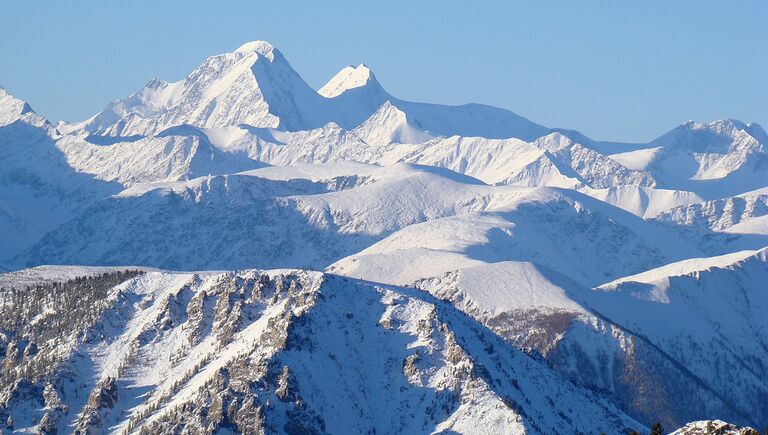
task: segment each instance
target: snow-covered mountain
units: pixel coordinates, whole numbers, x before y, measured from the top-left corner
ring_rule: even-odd
[[[615,160],[629,168],[650,172],[662,187],[679,190],[688,190],[710,199],[737,194],[764,187],[768,181],[768,151],[766,147],[768,137],[763,129],[757,124],[744,124],[739,121],[726,119],[708,123],[686,122],[650,143],[634,150],[610,155]]]
[[[731,350],[708,347],[699,355],[702,367],[709,368],[693,372],[675,353],[666,351],[662,337],[649,337],[640,333],[624,320],[633,317],[623,312],[637,307],[619,307],[608,316],[592,301],[602,294],[589,290],[551,269],[529,262],[508,261],[469,267],[418,281],[414,285],[442,299],[448,300],[512,344],[546,360],[551,367],[573,381],[610,394],[617,398],[631,415],[649,425],[660,420],[665,427],[677,427],[688,421],[700,419],[708,415],[719,415],[725,418],[753,423],[759,420],[748,416],[760,414],[761,397],[751,400],[740,396],[741,389],[731,388],[736,370],[720,365],[718,360],[731,358]],[[765,382],[751,376],[744,382],[745,388],[758,392],[765,390]],[[717,327],[707,326],[697,335],[705,336]],[[712,379],[728,379],[714,389]],[[752,327],[760,327],[761,321],[745,320]],[[687,318],[674,317],[669,323],[684,322]],[[737,316],[739,308],[728,312]],[[694,317],[704,313],[687,313]],[[750,342],[751,337],[743,339],[745,344]]]
[[[592,285],[699,254],[672,231],[575,191],[541,188],[484,185],[481,181],[440,168],[402,164],[386,167],[357,164],[354,168],[336,163],[338,174],[328,165],[306,166],[290,180],[281,179],[282,174],[269,168],[230,175],[203,177],[183,182],[148,183],[135,186],[89,208],[51,232],[16,260],[29,265],[62,262],[68,264],[135,264],[173,269],[225,268],[260,264],[266,267],[297,267],[321,269],[339,260],[336,271],[347,270],[352,277],[360,267],[370,267],[385,274],[365,277],[372,280],[389,282],[380,262],[395,255],[398,274],[426,273],[402,251],[430,249],[478,261],[535,260],[554,268],[562,268],[577,281]],[[566,230],[572,239],[566,246],[559,235]],[[456,238],[456,232],[468,233],[466,238]],[[434,267],[450,267],[444,261]]]
[[[634,270],[645,270],[677,258],[686,258],[697,255],[696,250],[686,245],[685,241],[651,222],[646,222],[626,212],[573,191],[545,188],[497,188],[492,190],[496,194],[478,200],[488,204],[479,209],[407,226],[368,248],[337,262],[328,269],[338,273],[383,282],[406,284],[420,277],[433,276],[465,266],[511,260],[529,260],[559,270],[585,285],[596,285]]]
[[[12,96],[0,87],[0,231],[2,238],[0,245],[0,259],[5,259],[28,247],[45,234],[73,216],[78,210],[108,195],[119,191],[119,186],[99,181],[88,175],[80,173],[68,164],[66,156],[54,144],[60,134],[46,119],[34,112],[28,104]]]
[[[546,132],[545,128],[504,109],[474,104],[454,107],[404,101],[390,96],[381,86],[367,66],[346,67],[335,76],[318,92],[309,87],[293,69],[280,51],[265,41],[253,41],[243,45],[233,52],[210,57],[183,80],[171,83],[155,78],[139,91],[124,99],[116,100],[92,118],[81,123],[65,125],[67,130],[84,129],[93,133],[110,136],[153,135],[169,127],[185,124],[201,127],[219,127],[246,124],[253,127],[295,131],[319,128],[330,122],[349,128],[356,127],[388,101],[406,113],[413,124],[420,129],[443,135],[534,138]]]
[[[768,188],[762,188],[757,190],[721,199],[695,203],[685,206],[671,208],[658,216],[657,220],[688,226],[697,226],[704,230],[725,231],[734,226],[749,220],[761,217],[768,214]]]
[[[768,307],[768,295],[766,291],[768,280],[768,247],[757,251],[744,251],[717,257],[685,260],[601,285],[588,301],[591,307],[610,319],[615,319],[629,330],[653,343],[662,351],[673,358],[715,392],[721,400],[732,405],[743,413],[743,418],[751,417],[751,424],[758,425],[767,420],[768,383],[764,375],[768,367],[768,317],[764,315]]]
[[[389,94],[366,64],[344,68],[317,91],[308,86],[279,50],[260,40],[209,58],[178,83],[154,79],[132,96],[114,101],[88,121],[51,123],[0,87],[0,268],[14,270],[0,276],[0,428],[20,432],[229,432],[295,432],[625,433],[658,423],[690,434],[712,425],[768,426],[768,341],[764,314],[768,308],[768,136],[760,126],[727,119],[708,123],[686,122],[647,144],[602,143],[573,130],[544,127],[504,109],[476,104],[449,106],[406,101]]]
[[[294,130],[320,126],[328,121],[322,98],[302,80],[279,51],[266,42],[256,41],[243,45],[233,52],[211,57],[180,82],[170,83],[154,78],[142,89],[127,98],[114,101],[104,110],[80,126],[88,131],[113,136],[149,135],[158,133],[166,128],[186,124],[202,127],[210,127],[245,124],[257,127],[268,127]]]
[[[702,251],[712,256],[747,249],[758,249],[768,244],[768,189],[762,188],[751,192],[715,200],[694,203],[669,209],[656,216],[655,220],[678,232],[680,236],[696,244]]]
[[[685,260],[611,282],[591,291],[549,268],[528,262],[510,261],[470,266],[416,281],[415,286],[449,301],[517,346],[541,355],[555,368],[567,376],[598,389],[610,391],[626,404],[630,413],[641,421],[662,420],[668,428],[705,415],[720,415],[732,420],[743,420],[755,426],[766,420],[764,405],[768,396],[768,385],[762,375],[768,366],[765,306],[768,302],[765,284],[768,280],[768,249],[757,251],[745,251],[718,257]]]
[[[563,431],[581,433],[622,433],[642,426],[599,395],[575,385],[503,341],[444,302],[417,290],[375,285],[319,273],[289,270],[267,271],[249,270],[235,273],[184,274],[152,272],[138,275],[117,273],[45,287],[25,295],[30,312],[22,314],[19,306],[4,309],[3,387],[0,391],[0,417],[15,429],[148,432],[204,431],[357,433],[371,431],[388,433],[429,431],[547,433]],[[50,310],[52,304],[75,308],[75,312]],[[93,306],[78,304],[80,297],[93,302]],[[29,322],[36,315],[44,322]]]

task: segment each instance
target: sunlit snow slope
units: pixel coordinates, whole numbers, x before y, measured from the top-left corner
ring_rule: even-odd
[[[216,432],[413,433],[452,431],[463,433],[624,433],[660,423],[689,434],[723,419],[740,426],[768,427],[768,342],[766,338],[768,217],[768,135],[759,125],[730,119],[684,123],[646,144],[600,142],[575,131],[541,126],[505,109],[476,104],[449,106],[408,101],[389,94],[368,65],[346,66],[318,90],[311,89],[277,48],[261,40],[206,59],[178,82],[153,79],[134,94],[114,101],[86,121],[51,123],[33,111],[30,105],[0,87],[0,269],[10,272],[0,275],[0,359],[0,431]]]

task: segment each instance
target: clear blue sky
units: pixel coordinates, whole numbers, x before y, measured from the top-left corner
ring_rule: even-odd
[[[404,99],[452,104],[476,102],[504,107],[549,127],[575,128],[599,140],[646,141],[689,119],[705,121],[726,117],[768,125],[768,1],[611,1],[607,0],[519,1],[232,1],[36,1],[0,1],[0,84],[28,102],[40,113],[54,120],[82,120],[99,111],[110,100],[131,94],[154,76],[170,81],[181,79],[207,56],[232,50],[248,40],[265,39],[278,47],[309,84],[317,89],[344,65],[366,62],[389,92]]]

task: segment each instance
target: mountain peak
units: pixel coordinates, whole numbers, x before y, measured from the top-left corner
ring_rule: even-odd
[[[45,119],[34,112],[29,104],[11,94],[4,88],[0,85],[0,126],[4,126],[12,123],[24,117],[29,123],[40,126],[46,123]]]
[[[349,90],[373,85],[380,86],[373,73],[367,65],[362,63],[356,67],[352,66],[348,66],[344,68],[322,87],[317,93],[327,98],[332,98],[340,95]]]
[[[436,137],[429,132],[421,130],[410,124],[406,113],[392,103],[391,101],[387,100],[369,118],[353,131],[370,145],[383,146],[395,143],[423,143]]]
[[[654,146],[668,146],[680,149],[687,149],[697,152],[705,152],[726,153],[732,145],[745,140],[749,143],[758,143],[765,138],[761,128],[733,119],[720,119],[708,123],[704,122],[698,122],[691,120],[687,121],[651,142]]]
[[[247,42],[243,44],[235,50],[235,53],[247,53],[254,52],[258,54],[273,60],[274,53],[278,51],[273,45],[265,41],[259,40]]]
[[[698,122],[693,120],[689,120],[683,123],[675,129],[690,130],[707,130],[722,133],[729,132],[735,130],[745,130],[748,126],[741,121],[735,119],[724,118],[709,122]]]

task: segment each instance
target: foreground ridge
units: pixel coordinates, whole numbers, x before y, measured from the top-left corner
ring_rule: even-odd
[[[416,432],[448,430],[524,433],[551,433],[557,431],[621,433],[621,428],[642,427],[609,402],[566,381],[451,307],[423,292],[299,270],[247,271],[219,273],[113,272],[29,289],[26,293],[3,291],[4,298],[40,297],[26,314],[10,309],[3,318],[6,352],[0,395],[0,414],[17,429],[141,432],[213,431],[230,429],[241,432]],[[53,302],[66,307],[90,293],[102,300],[70,313],[50,309]]]

